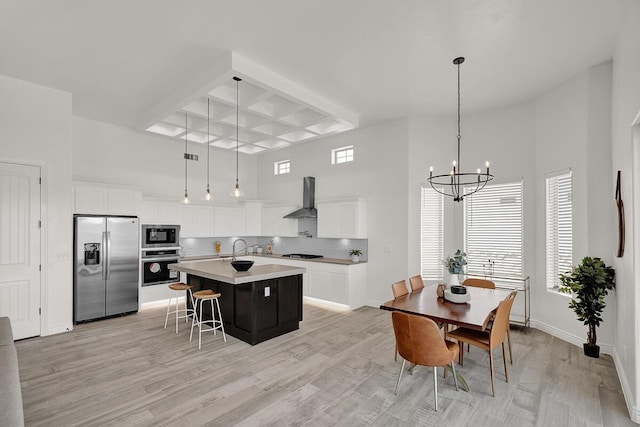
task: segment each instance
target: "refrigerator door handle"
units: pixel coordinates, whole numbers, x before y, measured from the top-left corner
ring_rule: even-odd
[[[109,280],[110,278],[111,260],[111,253],[110,255],[111,249],[111,235],[109,231],[105,232],[106,238],[106,249],[105,264],[104,268],[105,272],[105,280]]]
[[[101,247],[103,248],[102,253],[102,279],[105,280],[107,279],[107,260],[108,252],[106,244],[106,232],[102,232],[102,242]]]

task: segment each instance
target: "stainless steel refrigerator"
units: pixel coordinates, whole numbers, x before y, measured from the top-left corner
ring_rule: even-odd
[[[138,311],[139,250],[139,229],[137,217],[96,216],[81,215],[74,215],[74,323]]]

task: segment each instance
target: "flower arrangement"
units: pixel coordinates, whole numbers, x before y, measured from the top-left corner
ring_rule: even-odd
[[[452,274],[459,274],[463,273],[463,266],[467,265],[466,258],[466,254],[459,249],[458,249],[452,257],[448,257],[444,262],[444,263],[448,270]]]

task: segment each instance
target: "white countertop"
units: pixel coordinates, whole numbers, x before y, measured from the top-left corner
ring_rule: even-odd
[[[169,264],[167,268],[189,274],[233,284],[239,284],[301,274],[307,273],[305,268],[273,264],[255,265],[245,272],[239,272],[234,269],[229,261],[212,260],[212,261],[191,261]]]
[[[252,257],[274,258],[282,260],[290,260],[321,263],[345,265],[354,265],[367,263],[367,261],[352,262],[351,259],[335,258],[326,258],[328,257],[306,259],[304,258],[295,258],[283,257],[282,255],[278,254],[269,255],[265,254],[250,253],[247,255],[237,255],[238,258],[243,258],[247,256]],[[183,259],[186,261],[204,260],[213,259],[220,259],[225,260],[231,258],[232,254],[224,254],[218,255],[212,254],[214,255],[206,255],[188,256]]]

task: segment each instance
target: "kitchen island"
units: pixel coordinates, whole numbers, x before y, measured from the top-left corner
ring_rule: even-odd
[[[215,260],[213,261],[204,261],[182,262],[168,265],[170,269],[187,273],[187,283],[193,286],[193,291],[210,289],[221,294],[219,301],[226,333],[241,340],[253,345],[298,329],[302,316],[302,274],[306,272],[306,268],[273,264],[255,265],[247,272],[237,272],[228,261]],[[210,305],[205,304],[203,308],[203,318],[211,319]]]

